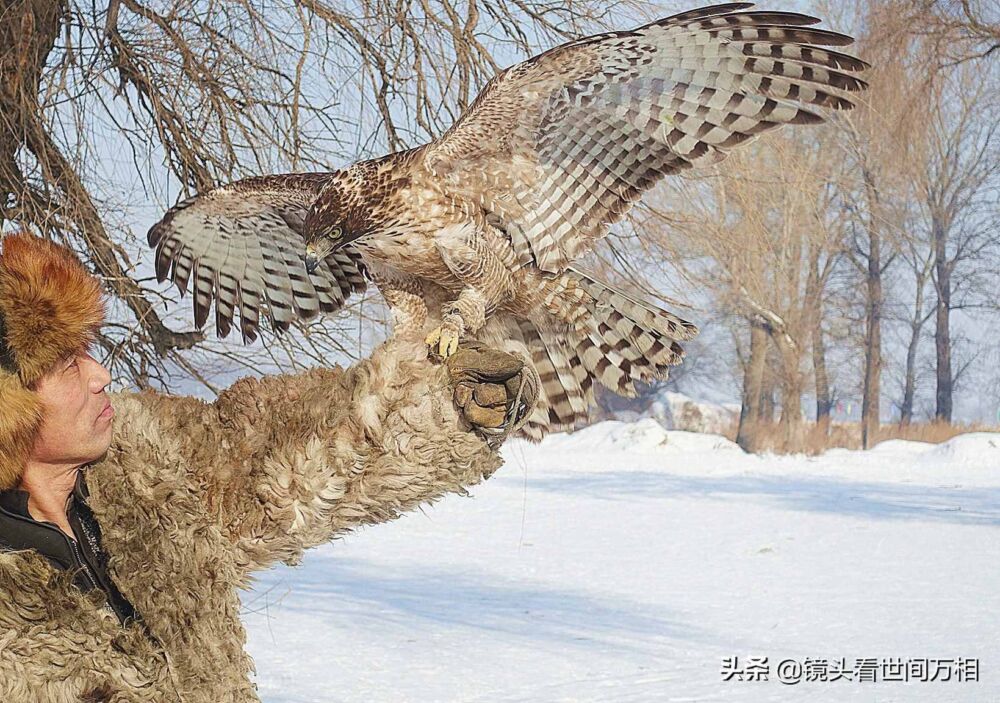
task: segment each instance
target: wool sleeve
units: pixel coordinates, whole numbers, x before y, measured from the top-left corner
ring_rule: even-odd
[[[466,494],[465,487],[490,476],[503,461],[471,428],[456,409],[446,369],[426,359],[426,347],[418,342],[391,339],[375,350],[370,357],[349,368],[318,368],[296,374],[241,379],[210,404],[188,398],[154,395],[147,397],[164,433],[170,434],[185,463],[184,480],[203,497],[207,509],[235,547],[238,564],[248,573],[278,561],[297,564],[306,548],[323,543],[354,527],[387,521],[414,507],[450,493]]]

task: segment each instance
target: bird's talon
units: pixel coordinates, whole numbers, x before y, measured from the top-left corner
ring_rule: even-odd
[[[450,325],[442,324],[430,332],[425,339],[425,343],[433,349],[435,349],[440,356],[446,359],[455,353],[458,349],[460,338],[460,332]]]
[[[459,338],[457,334],[453,336],[449,335],[446,341],[443,338],[443,341],[446,345],[444,351],[442,351],[442,356],[447,358],[457,351],[459,342]]]

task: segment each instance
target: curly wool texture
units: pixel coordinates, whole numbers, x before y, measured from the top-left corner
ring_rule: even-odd
[[[87,470],[91,506],[101,525],[112,578],[143,616],[153,638],[146,637],[138,625],[122,628],[94,594],[85,596],[34,552],[0,553],[0,599],[11,606],[0,609],[0,700],[21,703],[78,703],[82,700],[147,703],[180,700],[190,703],[259,700],[248,677],[253,665],[244,648],[246,637],[240,620],[237,588],[249,585],[252,572],[279,561],[296,564],[305,550],[360,525],[386,521],[411,508],[480,481],[499,467],[503,461],[464,425],[452,403],[452,391],[443,369],[427,362],[422,344],[395,340],[376,350],[371,358],[348,369],[318,369],[297,375],[241,380],[212,403],[152,394],[115,396],[116,438],[107,458]]]

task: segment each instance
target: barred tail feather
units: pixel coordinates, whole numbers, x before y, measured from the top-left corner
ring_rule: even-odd
[[[692,339],[699,331],[695,325],[651,304],[643,302],[572,267],[564,273],[547,281],[544,308],[532,319],[507,319],[505,333],[507,338],[522,343],[541,380],[539,404],[520,434],[536,442],[549,433],[570,430],[586,423],[595,401],[595,381],[618,394],[631,397],[636,394],[635,381],[649,381],[667,378],[669,367],[681,363],[685,354],[679,342]]]
[[[653,305],[640,300],[575,268],[571,268],[562,275],[574,281],[575,285],[587,293],[589,313],[585,329],[573,332],[571,337],[587,371],[602,385],[620,395],[632,397],[636,394],[635,381],[649,382],[667,378],[669,367],[682,363],[684,352],[679,342],[692,339],[699,331],[695,325]],[[567,312],[572,317],[577,314],[574,309]]]
[[[576,352],[568,343],[567,333],[570,329],[560,324],[536,324],[529,320],[518,320],[521,335],[540,380],[540,398],[535,410],[520,432],[530,440],[539,441],[547,434],[572,429],[584,423],[594,402],[592,380],[585,371]]]

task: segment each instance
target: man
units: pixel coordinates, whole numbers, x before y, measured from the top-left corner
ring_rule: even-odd
[[[105,315],[100,285],[66,249],[35,236],[7,235],[0,256],[0,701],[7,703],[256,701],[236,588],[249,586],[253,572],[279,562],[297,564],[304,551],[358,525],[384,522],[415,506],[488,477],[502,463],[494,448],[497,429],[511,417],[516,430],[533,408],[538,383],[534,371],[513,356],[473,344],[438,367],[427,360],[422,340],[391,340],[350,370],[321,368],[294,375],[240,380],[212,403],[152,393],[108,395],[109,374],[87,351]]]

